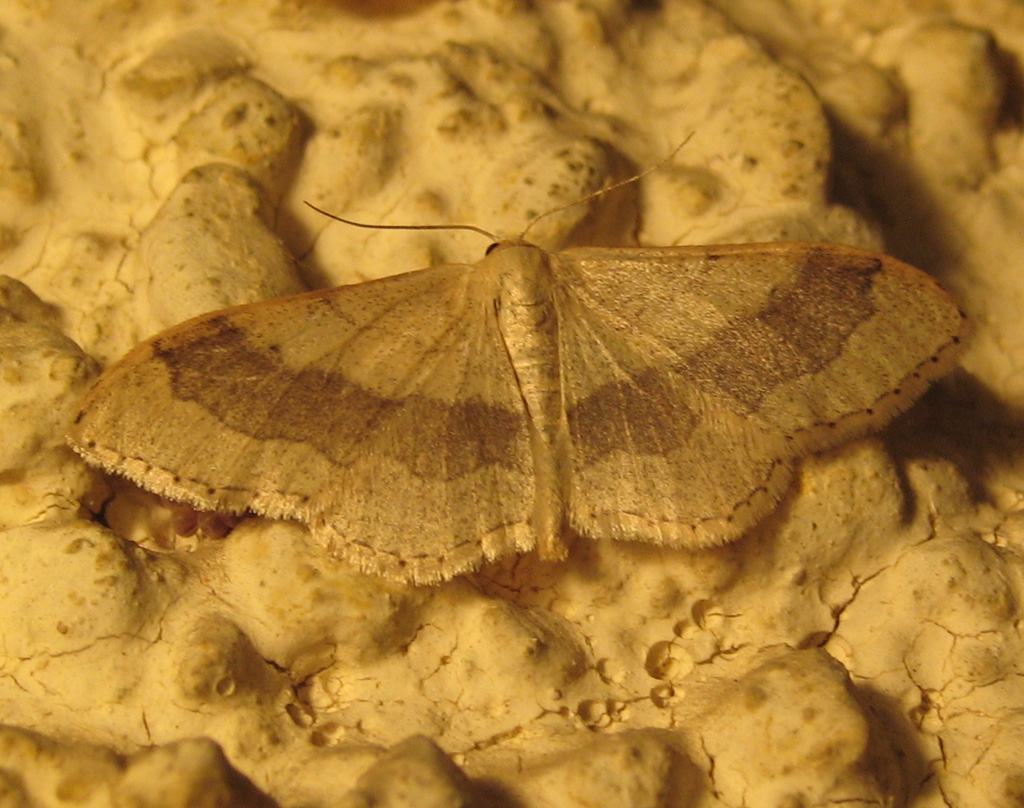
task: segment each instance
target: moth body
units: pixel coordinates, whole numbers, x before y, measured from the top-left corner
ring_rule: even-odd
[[[498,246],[485,260],[497,277],[496,315],[498,325],[525,409],[529,425],[535,480],[535,495],[531,522],[536,535],[536,546],[540,557],[547,559],[562,559],[568,554],[564,542],[568,444],[560,379],[558,320],[554,299],[551,255],[538,248],[527,244],[511,243]]]

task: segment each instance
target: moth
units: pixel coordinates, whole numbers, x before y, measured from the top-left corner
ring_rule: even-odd
[[[141,344],[103,374],[84,398],[68,442],[88,462],[131,479],[146,489],[202,510],[300,520],[339,557],[364,571],[421,584],[448,579],[505,555],[535,550],[546,559],[565,557],[567,532],[695,549],[732,540],[760,520],[783,495],[801,458],[883,426],[953,365],[968,325],[954,300],[930,276],[889,256],[833,244],[785,243],[663,248],[579,248],[550,253],[524,242],[507,242],[475,264],[441,265],[376,280],[212,312],[180,324]]]

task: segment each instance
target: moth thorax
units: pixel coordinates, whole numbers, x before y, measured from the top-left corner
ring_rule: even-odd
[[[503,267],[497,309],[498,325],[530,417],[536,427],[542,431],[558,423],[562,411],[559,385],[558,324],[551,291],[550,272],[544,254],[538,249],[526,247],[511,247],[506,253],[519,260],[511,261]],[[494,257],[500,260],[505,252]]]

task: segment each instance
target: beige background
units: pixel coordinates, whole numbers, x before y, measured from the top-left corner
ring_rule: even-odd
[[[488,804],[506,806],[1018,805],[1024,793],[1019,406],[1024,398],[1021,56],[1024,14],[1014,2],[667,2],[659,4],[494,0],[384,5],[328,3],[9,3],[0,12],[0,269],[0,419],[0,721],[0,792],[10,805],[253,805],[257,788],[283,806]],[[976,328],[961,370],[881,435],[807,462],[795,491],[761,528],[727,548],[696,553],[579,541],[565,564],[538,564],[529,557],[430,589],[386,585],[339,565],[294,524],[249,519],[223,540],[174,538],[174,513],[147,495],[88,469],[63,446],[63,430],[91,377],[143,338],[197,313],[312,287],[355,282],[446,261],[476,261],[487,245],[471,234],[363,231],[323,220],[301,201],[370,222],[470,222],[502,235],[518,233],[533,214],[656,163],[689,136],[678,156],[625,191],[550,218],[529,235],[543,245],[828,240],[882,248],[933,273],[958,295]]]

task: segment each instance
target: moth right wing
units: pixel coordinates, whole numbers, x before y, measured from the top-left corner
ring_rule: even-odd
[[[967,323],[952,298],[924,273],[887,256],[831,244],[765,244],[674,248],[574,249],[554,256],[564,403],[572,451],[569,491],[569,520],[580,533],[681,546],[711,545],[733,538],[766,514],[788,486],[796,460],[882,425],[914,400],[955,358]]]

